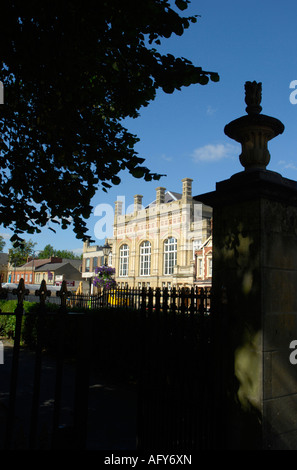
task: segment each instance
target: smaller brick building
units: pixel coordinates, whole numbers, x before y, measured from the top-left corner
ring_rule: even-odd
[[[210,287],[212,284],[212,252],[213,248],[212,245],[212,234],[200,247],[199,249],[195,251],[195,285],[202,287]]]
[[[73,285],[80,282],[82,280],[81,275],[81,260],[64,259],[57,257],[52,257],[45,259],[29,259],[24,265],[17,267],[9,264],[8,273],[8,283],[18,283],[22,277],[26,284],[40,284],[43,279],[45,280],[47,284],[55,285],[57,275],[61,279],[68,281],[75,281]]]

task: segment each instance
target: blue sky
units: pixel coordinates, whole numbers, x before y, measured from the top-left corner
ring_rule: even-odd
[[[193,194],[197,195],[214,190],[217,183],[244,169],[239,163],[240,145],[224,135],[224,125],[245,114],[244,85],[247,80],[262,82],[262,113],[278,118],[286,125],[284,133],[268,143],[271,159],[268,169],[280,173],[285,177],[297,180],[297,105],[290,103],[290,83],[297,79],[296,53],[297,37],[296,30],[297,4],[292,0],[281,2],[274,0],[251,0],[247,2],[231,0],[192,0],[186,15],[197,14],[201,16],[182,37],[173,37],[162,42],[161,51],[185,57],[205,70],[218,72],[221,78],[218,83],[209,82],[207,86],[193,85],[171,94],[158,92],[156,100],[142,110],[139,119],[126,121],[126,125],[131,132],[137,134],[141,141],[135,147],[140,156],[146,158],[146,165],[151,171],[168,175],[159,181],[149,182],[135,179],[127,173],[121,173],[122,183],[110,190],[107,194],[99,190],[92,201],[94,213],[87,222],[89,233],[98,245],[104,243],[104,233],[109,234],[111,228],[103,225],[106,216],[105,209],[111,217],[115,200],[120,197],[124,199],[126,209],[131,205],[135,194],[142,194],[144,206],[155,199],[155,188],[161,185],[170,190],[181,192],[183,177],[193,178]],[[41,235],[24,237],[36,242],[35,250],[40,250],[49,243],[58,249],[66,249],[78,252],[82,250],[82,242],[76,239],[72,229],[60,230],[55,234],[45,228]],[[12,234],[0,228],[0,233],[8,239]],[[8,240],[4,252],[11,246]]]

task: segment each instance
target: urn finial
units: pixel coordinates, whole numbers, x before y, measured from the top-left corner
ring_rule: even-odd
[[[247,114],[258,114],[262,111],[262,107],[260,105],[262,98],[262,84],[261,82],[257,83],[256,81],[250,82],[252,81],[247,81],[245,84],[245,101],[247,105],[246,110]]]
[[[284,126],[278,119],[261,114],[262,107],[260,106],[262,95],[262,83],[254,81],[253,82],[247,81],[245,84],[245,98],[247,115],[241,117],[233,121],[226,125],[224,130],[226,135],[240,143],[242,147],[242,151],[239,157],[241,163],[246,170],[253,170],[266,169],[270,159],[270,154],[267,147],[268,142],[275,137],[283,132]]]

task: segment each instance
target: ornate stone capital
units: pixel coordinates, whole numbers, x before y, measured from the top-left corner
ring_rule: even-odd
[[[283,132],[284,126],[279,120],[272,117],[260,114],[262,109],[260,105],[262,96],[262,84],[255,82],[245,82],[245,101],[247,105],[246,110],[248,114],[233,121],[226,125],[224,131],[227,136],[241,144],[242,148],[242,152],[239,158],[241,163],[246,170],[255,169],[265,169],[270,160],[270,154],[267,147],[267,142]]]

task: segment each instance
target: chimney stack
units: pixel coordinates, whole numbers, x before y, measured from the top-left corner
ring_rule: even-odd
[[[115,203],[115,220],[118,216],[122,215],[122,213],[123,201],[119,200],[118,199]]]
[[[83,242],[83,252],[87,252],[88,249],[90,244],[89,239],[87,239],[87,240]]]
[[[192,182],[193,180],[189,178],[184,178],[182,181],[183,186],[182,187],[182,202],[185,203],[191,202],[192,198]]]
[[[141,195],[135,195],[134,198],[134,213],[136,213],[138,211],[142,209],[142,200],[143,196]]]
[[[156,203],[157,205],[165,203],[165,192],[166,188],[162,187],[158,187],[157,189],[156,187]]]

